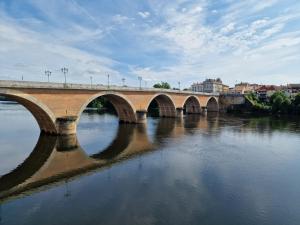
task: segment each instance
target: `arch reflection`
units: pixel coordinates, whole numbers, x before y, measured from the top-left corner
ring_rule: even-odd
[[[30,155],[24,162],[11,172],[1,177],[0,178],[0,201],[27,191],[35,190],[41,186],[50,185],[71,178],[85,175],[88,172],[95,171],[124,161],[134,157],[163,147],[168,143],[167,139],[180,137],[186,134],[193,134],[193,130],[200,129],[208,132],[218,127],[218,117],[203,117],[195,115],[188,115],[184,119],[168,118],[162,118],[157,121],[157,125],[154,129],[154,138],[152,142],[149,136],[147,130],[146,124],[120,124],[116,136],[108,147],[101,151],[93,155],[89,156],[79,143],[76,135],[64,136],[55,136],[41,135],[38,142]]]
[[[99,152],[95,154],[91,155],[91,158],[98,159],[112,159],[114,158],[127,148],[131,141],[132,141],[134,130],[137,127],[133,124],[120,124],[118,128],[117,135],[108,147],[102,151]]]
[[[97,170],[116,163],[119,163],[133,157],[156,149],[160,146],[159,143],[152,143],[148,137],[146,126],[145,124],[120,124],[118,130],[117,135],[111,143],[109,147],[91,156],[87,155],[78,142],[76,135],[62,136],[55,136],[41,135],[37,144],[32,152],[26,160],[10,173],[0,177],[0,202],[24,192],[35,190],[40,187],[47,185],[55,184],[66,179],[73,177],[81,176],[91,171]],[[162,141],[164,137],[169,137],[172,133],[175,127],[175,119],[161,119],[158,124],[155,134],[156,140]]]
[[[150,139],[145,124],[120,124],[116,136],[109,146],[103,150],[93,155],[89,156],[79,143],[76,135],[64,136],[55,136],[41,135],[37,144],[32,152],[24,162],[11,172],[1,177],[0,178],[0,201],[14,195],[46,185],[52,184],[73,177],[82,176],[88,172],[96,170],[119,163],[141,154],[161,148],[168,143],[167,138],[178,138],[186,134],[193,134],[193,130],[199,129],[204,130],[207,134],[218,132],[213,130],[218,128],[218,117],[203,117],[195,115],[189,115],[183,119],[169,118],[163,118],[159,119],[154,133],[154,141]]]
[[[0,177],[0,193],[12,188],[24,182],[34,175],[42,166],[46,163],[55,147],[57,137],[47,135],[42,133],[39,138],[38,142],[31,153],[25,161],[9,173],[4,175]],[[1,193],[0,196],[1,198]]]

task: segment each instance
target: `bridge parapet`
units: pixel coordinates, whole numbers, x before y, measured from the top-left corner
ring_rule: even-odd
[[[24,81],[20,81],[0,80],[0,88],[6,88],[29,89],[64,89],[62,90],[69,89],[79,90],[104,91],[129,91],[144,92],[167,93],[188,94],[208,96],[219,96],[219,93],[207,93],[203,92],[183,91],[168,89],[152,88],[148,88],[142,87],[144,88],[135,87],[111,85],[109,86],[101,84],[88,85],[88,84],[67,83],[67,84],[62,83],[46,82]]]

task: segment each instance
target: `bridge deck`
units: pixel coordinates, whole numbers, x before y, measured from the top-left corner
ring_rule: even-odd
[[[86,84],[82,84],[68,83],[66,84],[62,83],[44,82],[22,81],[21,81],[0,80],[0,88],[15,88],[22,89],[22,88],[26,89],[30,88],[31,89],[60,89],[87,90],[91,90],[96,91],[94,90],[105,91],[132,91],[161,93],[162,92],[166,93],[181,94],[187,94],[207,96],[219,96],[219,94],[217,93],[191,92],[193,91],[183,91],[166,89],[152,88],[141,88],[141,89],[137,87],[127,87],[112,85],[108,87],[107,85],[99,84],[90,85]]]

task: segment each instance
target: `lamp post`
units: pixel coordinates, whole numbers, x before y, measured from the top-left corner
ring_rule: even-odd
[[[141,87],[142,77],[140,76],[138,76],[139,83],[139,87],[141,90]]]
[[[178,85],[179,91],[180,89],[181,82],[179,80]]]
[[[107,74],[107,80],[108,78],[107,82],[107,86],[109,89],[110,83],[110,76],[111,75]]]
[[[61,68],[62,73],[64,74],[65,82],[64,82],[66,86],[67,82],[66,75],[68,72],[68,68],[62,67],[64,68]]]
[[[49,82],[49,78],[51,75],[51,71],[47,70],[45,71],[45,75],[46,75],[48,79],[48,84]]]
[[[93,78],[94,77],[90,76],[90,81],[91,87],[92,89],[93,82]]]
[[[127,79],[123,78],[122,79],[122,86],[125,87],[125,80]]]

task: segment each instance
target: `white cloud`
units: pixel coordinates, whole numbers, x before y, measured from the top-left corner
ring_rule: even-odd
[[[257,0],[241,1],[228,1],[228,7],[212,9],[211,1],[205,0],[187,1],[183,0],[167,1],[154,0],[149,2],[149,11],[141,11],[137,13],[142,19],[136,18],[136,5],[130,7],[111,14],[88,10],[74,1],[67,1],[51,3],[46,7],[41,1],[34,1],[35,7],[39,9],[48,22],[31,17],[21,18],[11,18],[1,11],[0,22],[0,64],[2,77],[8,73],[12,77],[20,77],[20,73],[26,73],[32,79],[37,79],[32,74],[42,73],[46,67],[50,69],[56,70],[63,66],[70,66],[70,75],[74,81],[84,82],[90,74],[99,77],[98,81],[104,83],[106,79],[105,73],[115,74],[116,82],[126,75],[120,73],[120,66],[127,72],[126,82],[137,85],[136,76],[141,75],[150,82],[156,82],[164,79],[176,85],[178,80],[187,86],[191,83],[211,76],[220,77],[227,83],[232,84],[237,80],[277,83],[287,82],[283,79],[295,82],[299,80],[298,70],[295,66],[300,59],[299,29],[300,7],[295,5],[287,10],[283,7],[276,13],[265,13],[273,7],[281,7],[284,3],[273,0],[261,1]],[[61,74],[57,73],[52,77],[59,82]],[[110,58],[121,58],[120,62]],[[80,17],[80,23],[75,19]],[[130,53],[135,56],[130,58]]]
[[[277,0],[266,0],[257,2],[256,3],[254,6],[254,10],[256,11],[260,11],[273,6],[274,5],[279,1]]]
[[[284,83],[289,80],[295,82],[299,74],[293,65],[297,59],[300,60],[300,54],[294,49],[300,49],[298,41],[300,35],[286,32],[288,38],[277,43],[275,42],[280,39],[279,35],[290,21],[300,18],[297,13],[269,18],[264,16],[259,19],[245,23],[243,17],[247,15],[248,11],[255,12],[273,6],[277,1],[269,1],[267,4],[256,7],[253,0],[252,5],[244,3],[236,4],[232,6],[229,12],[230,16],[224,16],[218,21],[221,26],[219,33],[216,26],[211,26],[206,23],[206,17],[208,12],[204,10],[205,4],[201,8],[200,13],[194,13],[197,6],[193,5],[189,8],[177,8],[166,5],[164,9],[160,9],[159,13],[164,16],[166,22],[158,26],[147,28],[144,34],[161,45],[163,49],[174,55],[178,55],[177,63],[160,68],[151,67],[151,69],[138,68],[134,72],[143,74],[154,80],[160,79],[162,77],[169,80],[174,83],[178,80],[184,80],[184,84],[188,86],[193,80],[200,80],[207,76],[221,77],[226,83],[233,84],[236,80],[243,81],[241,80],[256,82],[262,81],[268,83]],[[262,50],[273,43],[277,44],[270,49],[262,54]],[[283,42],[293,43],[293,46],[288,44],[282,45]],[[280,46],[280,51],[275,50],[275,46]]]
[[[148,18],[150,15],[151,14],[147,11],[143,11],[145,12],[140,11],[139,13],[138,11],[138,15],[142,17],[144,19]]]
[[[97,78],[94,80],[104,81],[101,76],[105,77],[105,73],[115,74],[116,76],[120,76],[119,72],[111,69],[117,62],[105,57],[96,56],[68,45],[59,43],[51,37],[46,35],[42,35],[33,31],[26,29],[6,20],[2,17],[0,24],[0,36],[1,48],[0,46],[1,76],[3,76],[18,79],[23,75],[25,79],[44,80],[43,72],[46,68],[52,70],[52,79],[56,81],[61,81],[61,74],[59,73],[59,69],[64,66],[68,67],[70,72],[69,75],[72,81],[79,82],[83,82],[88,72],[86,71],[98,71]],[[75,37],[79,39],[84,37]]]
[[[229,23],[229,24],[221,29],[221,33],[226,33],[224,34],[231,32],[235,29],[235,23]]]
[[[202,12],[203,8],[201,6],[197,6],[189,11],[191,12],[189,13],[196,14]]]
[[[122,24],[128,21],[129,20],[130,20],[127,16],[123,16],[123,15],[118,14],[114,16],[113,16],[112,20],[118,24]]]

